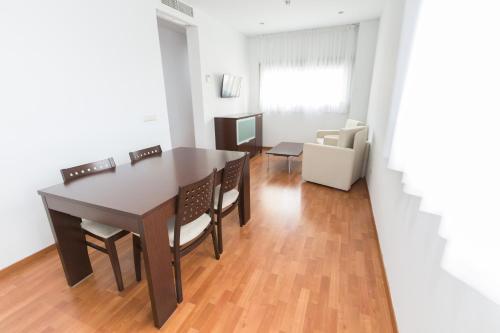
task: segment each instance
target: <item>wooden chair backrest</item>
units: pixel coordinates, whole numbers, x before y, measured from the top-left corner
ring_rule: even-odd
[[[214,211],[213,206],[214,199],[213,197],[216,169],[214,169],[210,175],[196,182],[179,188],[179,192],[177,201],[176,229],[197,219],[203,214],[209,212],[211,218],[213,218]]]
[[[64,182],[68,183],[74,180],[88,176],[115,169],[116,167],[114,160],[111,156],[110,158],[94,162],[73,167],[60,170]]]
[[[146,158],[152,157],[157,155],[161,155],[162,152],[161,145],[151,147],[132,152],[129,152],[130,159],[132,163],[133,163],[137,162]]]
[[[242,173],[246,157],[246,155],[236,160],[226,162],[223,172],[221,184],[220,196],[227,192],[235,188],[239,188]]]

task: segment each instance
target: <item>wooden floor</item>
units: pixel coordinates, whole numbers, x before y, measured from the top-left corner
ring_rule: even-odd
[[[252,220],[242,229],[237,222],[237,210],[225,219],[224,252],[219,261],[215,261],[210,237],[194,252],[183,258],[182,266],[184,293],[184,301],[160,331],[168,332],[393,332],[393,321],[365,182],[360,180],[349,193],[301,181],[299,162],[294,163],[291,176],[287,173],[286,158],[271,157],[271,167],[268,172],[266,157],[256,157],[251,162]],[[130,237],[120,240],[118,249],[126,290],[120,294],[116,289],[113,273],[107,256],[94,250],[90,251],[94,274],[72,289],[67,286],[57,252],[52,250],[0,274],[0,332],[104,332],[119,331],[128,332],[143,331],[158,332],[153,325],[146,280],[136,284],[134,276]]]

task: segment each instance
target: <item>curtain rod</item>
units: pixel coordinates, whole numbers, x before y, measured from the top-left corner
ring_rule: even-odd
[[[275,35],[284,34],[300,32],[313,31],[321,30],[325,30],[333,28],[357,27],[359,27],[360,23],[351,23],[353,24],[337,25],[320,27],[304,29],[294,30],[285,31],[262,34],[254,35],[249,38],[260,37]]]

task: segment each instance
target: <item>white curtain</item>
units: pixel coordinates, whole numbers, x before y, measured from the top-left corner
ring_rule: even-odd
[[[498,41],[499,22],[497,17],[496,2],[481,0],[474,2],[474,7],[482,10],[471,12],[470,3],[448,0],[421,0],[419,13],[417,18],[400,101],[394,104],[395,124],[389,158],[389,167],[402,171],[406,191],[422,197],[421,209],[443,216],[439,233],[447,240],[442,265],[448,272],[500,304],[500,84],[500,47]]]
[[[355,55],[358,29],[357,25],[345,26],[259,36],[260,87],[260,105],[263,112],[275,111],[280,112],[296,111],[307,112],[322,111],[342,113],[346,113],[349,109],[351,90],[351,80]]]

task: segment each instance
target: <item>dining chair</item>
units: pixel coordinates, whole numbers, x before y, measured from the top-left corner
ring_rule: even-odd
[[[151,147],[132,152],[129,152],[130,159],[132,163],[135,163],[146,158],[152,157],[155,156],[160,155],[162,154],[162,150],[160,145],[159,145]]]
[[[155,146],[131,152],[129,152],[129,156],[132,164],[147,158],[160,155],[162,154],[162,149],[160,145]],[[141,280],[140,254],[140,248],[141,244],[139,235],[133,232],[134,237],[133,238],[134,259],[136,278],[137,282]]]
[[[84,233],[104,243],[104,247],[86,240],[86,245],[104,253],[108,254],[115,277],[118,290],[121,291],[124,289],[122,276],[115,243],[119,239],[127,235],[129,232],[121,229],[97,222],[86,219],[82,219],[81,227]],[[113,171],[116,167],[113,157],[103,160],[60,170],[65,184],[71,183],[71,182],[81,178],[94,175],[99,173]]]
[[[222,219],[233,211],[239,204],[242,171],[245,163],[246,155],[236,160],[226,162],[223,172],[221,184],[215,188],[214,198],[214,208],[217,215],[216,221],[218,241],[219,253],[223,254],[222,225]],[[240,226],[244,225],[243,211],[239,210],[239,218]]]
[[[216,168],[210,175],[194,183],[185,186],[179,187],[177,202],[176,216],[169,219],[167,222],[170,249],[173,255],[173,261],[175,276],[177,302],[181,303],[183,298],[180,259],[193,250],[211,233],[215,256],[218,261],[219,257],[214,218],[214,188]],[[141,277],[141,262],[140,254],[142,249],[141,244],[140,235],[134,233],[133,249],[137,280],[140,281]]]

